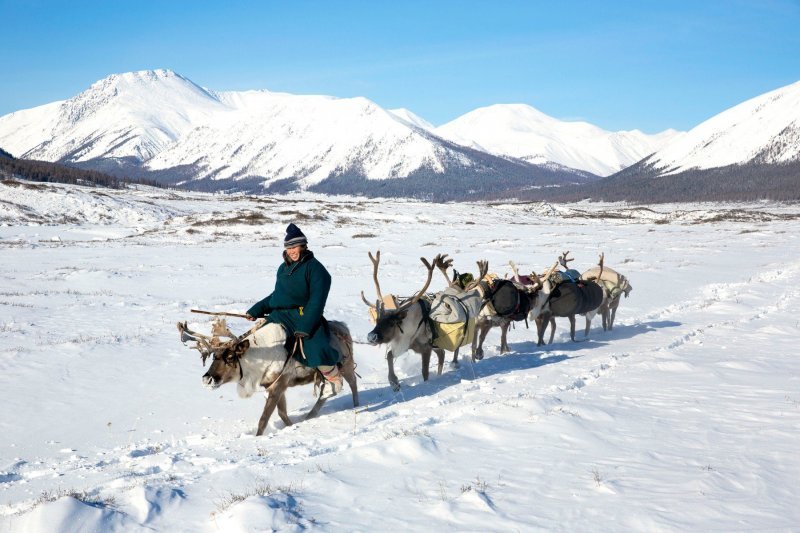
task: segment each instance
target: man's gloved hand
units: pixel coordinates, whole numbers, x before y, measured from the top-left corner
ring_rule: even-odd
[[[255,321],[256,319],[250,315],[246,313],[245,318],[250,321]]]

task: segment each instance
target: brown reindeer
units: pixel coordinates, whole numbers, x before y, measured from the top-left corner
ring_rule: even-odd
[[[575,343],[575,315],[588,313],[598,308],[603,300],[603,290],[595,281],[583,280],[576,283],[558,283],[554,286],[550,278],[553,268],[543,283],[547,296],[536,318],[538,334],[538,345],[544,344],[543,339],[545,330],[549,324],[551,331],[549,343],[553,341],[555,330],[555,317],[567,317],[570,322],[570,338]],[[560,255],[556,265],[561,264],[565,269],[569,269],[568,263],[575,258],[568,258],[569,250]],[[602,256],[599,265],[602,273]]]
[[[287,338],[285,330],[278,324],[260,322],[241,337],[233,336],[223,319],[216,319],[212,328],[212,337],[191,331],[185,322],[178,324],[182,342],[196,341],[194,348],[200,351],[204,365],[207,358],[212,357],[211,365],[202,378],[204,384],[213,390],[226,383],[236,381],[239,397],[248,398],[261,387],[266,391],[266,401],[255,435],[262,435],[273,412],[277,405],[279,417],[288,426],[293,425],[286,411],[285,391],[289,387],[313,383],[321,385],[319,397],[305,419],[311,418],[317,415],[327,399],[323,394],[325,386],[329,386],[316,369],[304,366],[289,355],[285,347]],[[351,390],[354,407],[359,405],[351,336],[347,327],[343,322],[329,321],[328,325],[331,330],[331,345],[342,355],[341,371]],[[231,340],[224,341],[220,338],[227,337]]]

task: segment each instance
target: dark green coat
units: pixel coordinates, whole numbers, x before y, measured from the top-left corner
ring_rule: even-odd
[[[256,318],[267,317],[267,321],[282,324],[285,328],[289,337],[288,350],[294,349],[293,337],[297,331],[309,335],[303,339],[303,348],[307,359],[302,358],[299,347],[294,356],[297,360],[309,367],[317,367],[321,365],[334,365],[339,361],[340,355],[330,344],[330,331],[323,315],[324,308],[331,285],[331,276],[322,264],[316,259],[311,251],[305,250],[297,262],[291,263],[284,251],[284,261],[278,269],[274,291],[249,309],[246,313]]]

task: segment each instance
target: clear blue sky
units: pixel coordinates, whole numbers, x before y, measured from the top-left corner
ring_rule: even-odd
[[[686,130],[735,104],[765,92],[800,80],[800,0],[522,1],[300,1],[94,1],[0,0],[0,115],[73,96],[108,74],[167,67],[203,86],[218,90],[266,89],[293,93],[367,97],[386,108],[406,107],[438,126],[478,107],[499,103],[527,103],[558,119],[586,120],[608,130],[640,129],[651,134],[669,127]]]

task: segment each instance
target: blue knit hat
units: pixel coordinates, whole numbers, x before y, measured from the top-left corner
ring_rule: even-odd
[[[306,237],[298,227],[294,224],[290,223],[286,230],[286,235],[284,241],[284,248],[291,248],[300,245],[306,245],[308,241]]]

